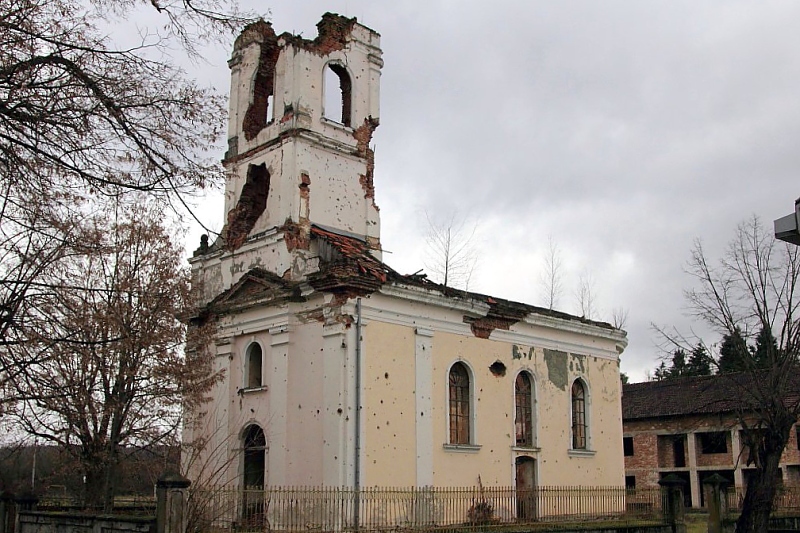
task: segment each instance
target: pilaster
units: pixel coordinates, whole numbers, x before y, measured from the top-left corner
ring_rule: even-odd
[[[346,335],[347,331],[343,324],[337,323],[323,326],[323,340],[323,403],[325,410],[323,422],[323,467],[322,480],[324,486],[344,486],[347,478],[345,458],[347,451],[347,427],[346,420],[348,416],[345,410],[347,405],[346,369],[347,355],[350,350]]]
[[[742,450],[741,437],[740,432],[738,427],[735,427],[732,431],[731,437],[732,457],[735,465],[734,474],[734,485],[737,487],[744,487],[744,483],[742,467],[746,458],[741,457]]]
[[[287,431],[288,385],[289,380],[288,365],[290,332],[287,325],[274,327],[269,329],[270,339],[271,359],[273,367],[271,370],[273,378],[270,382],[270,417],[267,430],[268,458],[268,485],[282,485],[286,483],[287,477],[286,466],[288,462],[288,455],[289,445]]]
[[[433,406],[432,402],[433,386],[432,342],[434,332],[429,329],[417,327],[415,338],[415,390],[416,442],[416,486],[421,487],[433,485]]]
[[[688,463],[690,480],[689,489],[691,493],[692,508],[700,508],[700,490],[703,488],[699,485],[699,481],[697,467],[697,457],[696,434],[690,431],[687,435],[687,459]]]

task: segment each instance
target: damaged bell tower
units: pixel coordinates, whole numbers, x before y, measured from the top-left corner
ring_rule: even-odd
[[[381,258],[379,211],[374,199],[373,175],[374,155],[369,143],[379,120],[379,86],[382,63],[379,34],[349,18],[327,12],[317,26],[319,35],[311,41],[288,33],[276,35],[270,23],[261,20],[247,27],[236,40],[230,61],[231,83],[228,149],[223,162],[227,172],[224,227],[218,239],[209,247],[206,240],[196,252],[194,266],[203,270],[205,298],[209,300],[232,285],[250,268],[260,268],[289,281],[301,281],[316,270],[315,260],[308,252],[312,225],[361,238],[375,259]]]

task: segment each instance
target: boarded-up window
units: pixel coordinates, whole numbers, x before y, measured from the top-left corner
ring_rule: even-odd
[[[450,368],[449,379],[449,414],[450,444],[470,444],[470,389],[469,374],[466,366],[462,363],[456,363]]]
[[[580,380],[576,380],[573,384],[571,389],[572,417],[572,449],[587,449],[586,406],[586,398],[585,389]]]
[[[515,422],[516,446],[522,446],[529,447],[534,445],[533,432],[533,423],[532,408],[533,404],[532,385],[530,377],[526,372],[521,372],[517,377],[515,381]]]

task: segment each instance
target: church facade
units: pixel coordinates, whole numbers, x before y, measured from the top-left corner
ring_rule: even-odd
[[[374,155],[369,142],[379,122],[379,90],[382,61],[379,35],[352,19],[325,13],[314,40],[274,32],[270,24],[261,21],[246,28],[236,41],[230,64],[232,75],[224,230],[211,246],[205,239],[191,261],[195,288],[201,299],[196,320],[214,320],[216,331],[212,347],[217,370],[225,371],[206,408],[187,417],[184,440],[204,439],[209,461],[216,462],[226,481],[252,487],[287,485],[362,486],[472,486],[477,484],[511,486],[620,486],[624,485],[619,357],[627,343],[625,333],[605,324],[534,306],[441,286],[419,275],[401,275],[382,261],[379,212],[373,183]]]

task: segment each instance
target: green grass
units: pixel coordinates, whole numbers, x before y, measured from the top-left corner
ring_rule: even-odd
[[[687,529],[687,533],[707,533],[708,529],[707,528],[708,514],[701,512],[693,512],[685,514]]]

